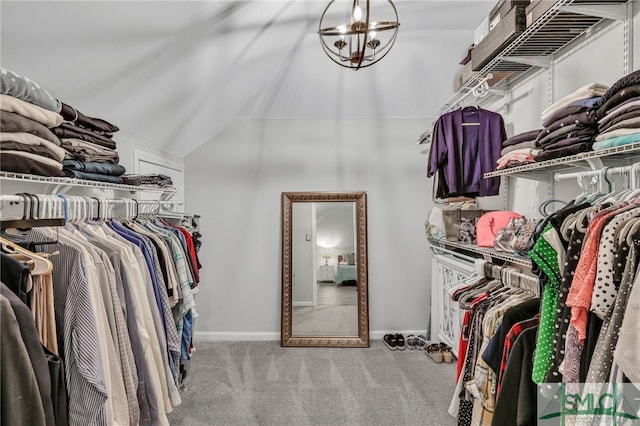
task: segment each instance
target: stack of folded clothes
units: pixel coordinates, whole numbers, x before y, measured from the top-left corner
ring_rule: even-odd
[[[62,146],[66,151],[67,155],[64,163],[64,171],[67,176],[79,179],[113,183],[122,183],[122,176],[126,171],[124,167],[119,165],[119,157],[116,151],[116,143],[113,139],[113,133],[119,131],[118,127],[102,119],[87,116],[74,108],[62,102],[61,114],[65,120],[61,125],[52,130],[60,138]]]
[[[116,144],[112,137],[119,128],[104,120],[87,116],[54,97],[29,78],[21,76],[10,70],[0,69],[0,108],[2,112],[0,143],[0,170],[5,171],[33,174],[45,176],[67,176],[80,179],[117,183],[121,183],[121,175],[125,173],[124,167],[118,165],[119,157],[115,150]]]
[[[539,150],[535,148],[536,139],[541,130],[541,129],[524,132],[513,136],[505,140],[502,144],[501,156],[497,161],[497,165],[496,170],[527,164],[535,162],[534,156],[538,154]]]
[[[163,189],[173,189],[173,183],[171,177],[166,175],[160,174],[129,174],[122,176],[123,184],[138,186],[142,186],[150,188]]]
[[[61,142],[50,129],[62,123],[63,118],[58,112],[60,108],[60,102],[43,89],[33,82],[10,71],[0,68],[0,171],[33,174],[44,176],[64,176],[62,162],[65,154],[61,146]]]
[[[567,156],[592,150],[594,136],[597,134],[597,122],[595,108],[602,96],[607,91],[608,87],[597,83],[592,83],[578,89],[574,92],[559,100],[543,111],[542,120],[544,128],[537,137],[536,147],[541,149],[540,153],[535,156],[536,161],[543,161]]]
[[[600,99],[596,113],[598,120],[598,129],[599,133],[593,146],[594,150],[604,149],[619,146],[636,142],[640,142],[640,69],[619,79]]]

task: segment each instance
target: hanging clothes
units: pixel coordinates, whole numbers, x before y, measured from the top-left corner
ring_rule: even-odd
[[[3,270],[2,278],[12,282],[11,290],[26,300],[31,321],[43,327],[34,327],[37,342],[54,339],[57,345],[40,346],[40,352],[46,366],[49,362],[48,385],[41,388],[49,394],[41,411],[35,411],[30,415],[56,419],[56,424],[68,424],[129,425],[169,425],[167,415],[182,402],[179,391],[188,371],[187,365],[191,356],[193,321],[195,317],[195,299],[192,288],[197,284],[196,273],[198,266],[193,238],[187,238],[183,231],[159,220],[140,218],[134,221],[85,222],[66,225],[58,229],[34,228],[26,233],[3,235],[13,241],[31,247],[43,256],[48,253],[57,252],[50,258],[51,270],[48,276],[32,277],[20,262],[2,254],[3,265],[14,265]],[[37,376],[36,389],[40,389],[40,375]],[[25,377],[25,383],[32,383]]]
[[[495,170],[497,162],[501,155],[502,142],[507,139],[503,118],[500,114],[484,109],[473,107],[464,107],[448,113],[441,116],[434,125],[428,165],[427,176],[431,177],[437,173],[437,185],[435,192],[436,198],[445,198],[459,196],[490,196],[499,194],[500,184],[500,177],[484,179],[483,175]]]

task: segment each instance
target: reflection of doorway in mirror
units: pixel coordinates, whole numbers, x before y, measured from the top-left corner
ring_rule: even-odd
[[[309,254],[313,254],[313,269],[316,273],[315,299],[311,305],[300,303],[300,299],[296,296],[296,285],[294,284],[294,299],[292,325],[292,336],[358,336],[357,286],[356,257],[355,202],[324,202],[320,203],[294,203],[294,275],[299,267],[295,248],[297,240],[295,233],[300,225],[313,230],[315,249],[306,251],[297,255],[300,260],[306,259]],[[297,209],[312,218],[312,224],[295,213]],[[311,205],[311,215],[307,210]],[[300,263],[309,264],[308,260]],[[294,276],[294,283],[299,280]]]

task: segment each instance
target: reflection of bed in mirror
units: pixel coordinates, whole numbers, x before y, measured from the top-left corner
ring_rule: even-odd
[[[349,260],[353,260],[353,256],[348,256],[338,255],[338,263],[336,271],[335,280],[336,285],[340,286],[349,285],[357,285],[357,265],[353,264],[349,264]]]

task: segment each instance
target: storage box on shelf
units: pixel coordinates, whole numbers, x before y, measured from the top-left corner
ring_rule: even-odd
[[[539,19],[556,4],[554,1],[544,0],[531,0],[530,5],[526,7],[526,24],[528,28],[530,26]],[[605,3],[611,4],[620,3],[625,3],[629,0],[611,0],[606,2],[590,0],[573,0],[572,5],[589,5]],[[562,12],[558,18],[562,18],[566,20],[569,26],[572,19],[577,20],[583,19],[583,15],[567,12]]]
[[[510,43],[520,34],[526,29],[525,10],[525,6],[514,6],[506,15],[472,51],[472,68],[475,72],[480,70],[493,59]]]
[[[495,25],[502,20],[514,6],[527,6],[530,4],[530,0],[499,0],[490,12],[489,15],[490,24],[495,22]]]
[[[454,77],[454,90],[458,90],[467,82],[475,76],[477,72],[472,70],[472,64],[473,63],[469,62],[463,66],[463,67]],[[492,73],[492,78],[486,80],[491,88],[496,85],[505,79],[510,77],[512,74],[512,72],[507,71],[503,72],[498,72]]]
[[[551,56],[557,53],[590,29],[601,23],[605,26],[616,20],[630,20],[625,0],[601,1],[590,0],[588,5],[579,0],[540,0],[548,7],[544,13],[509,43],[494,51],[489,40],[482,40],[483,48],[478,41],[472,52],[472,71],[477,69],[468,80],[464,81],[469,75],[468,71],[462,71],[458,82],[454,81],[454,87],[459,87],[442,105],[436,115],[438,116],[457,107],[488,74],[509,73],[508,77],[502,78],[495,88],[507,88],[511,86],[532,69],[551,66]],[[429,137],[420,137],[418,143],[428,143]],[[480,61],[486,55],[485,48],[492,59]],[[478,68],[478,61],[485,63]],[[428,129],[433,128],[433,123],[429,123]],[[573,12],[565,11],[573,7]],[[583,9],[578,13],[577,6]],[[532,1],[530,8],[536,6]],[[494,43],[500,41],[499,36]],[[485,39],[493,37],[488,35]],[[516,13],[512,8],[511,13]]]

